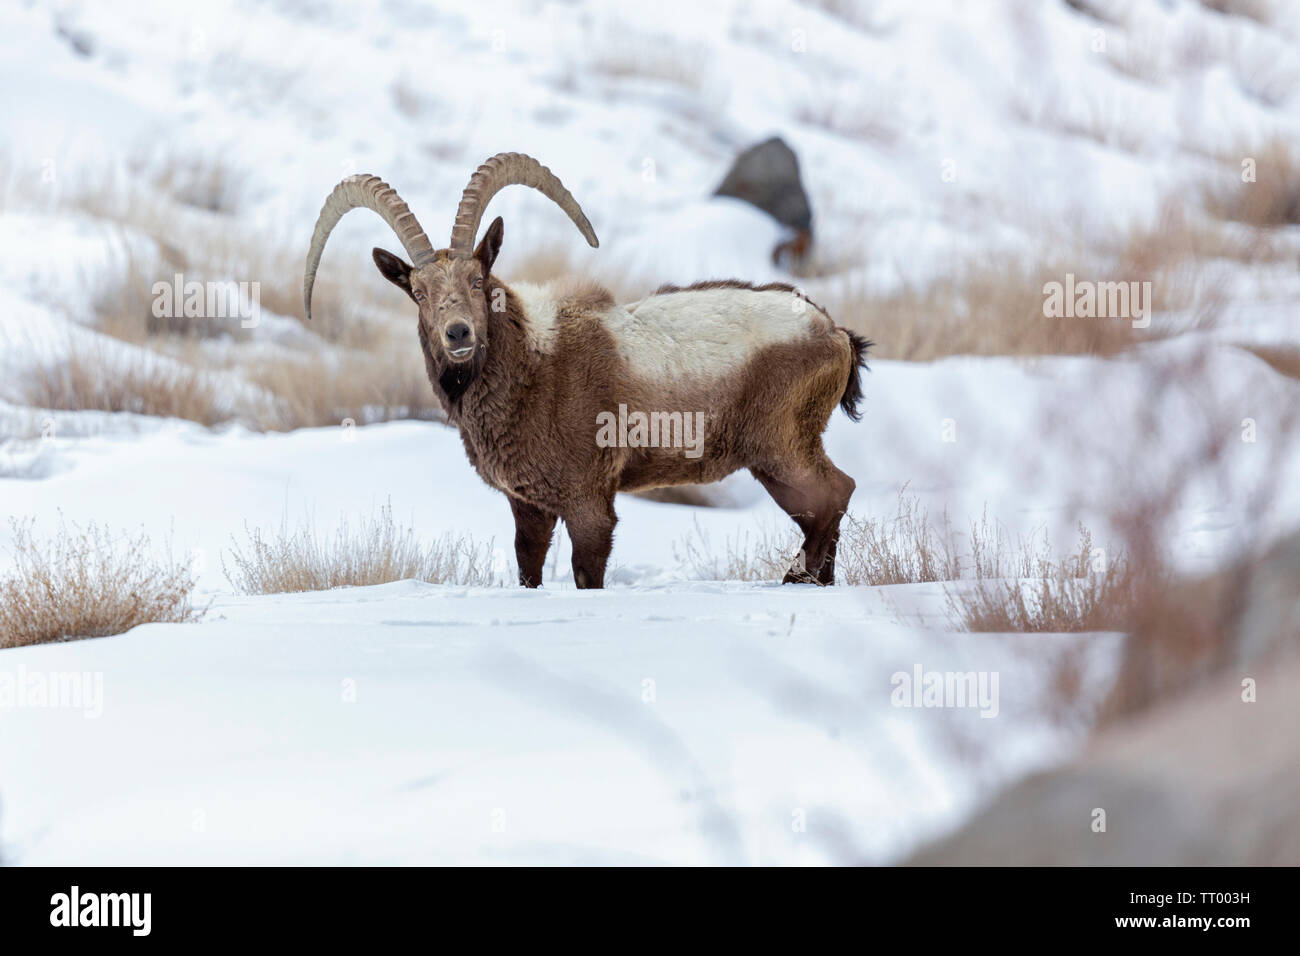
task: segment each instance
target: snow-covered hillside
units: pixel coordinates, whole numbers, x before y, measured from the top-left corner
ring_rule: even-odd
[[[562,536],[541,592],[407,583],[297,595],[238,596],[221,569],[234,535],[305,520],[325,533],[384,504],[427,539],[462,533],[500,549],[503,585],[514,577],[508,503],[473,474],[456,433],[439,422],[409,420],[276,430],[40,405],[23,384],[34,368],[77,352],[114,371],[151,361],[198,369],[231,407],[271,389],[266,370],[308,357],[336,370],[386,349],[423,375],[408,304],[375,273],[368,249],[395,243],[378,218],[358,213],[340,224],[320,268],[368,338],[305,329],[296,316],[302,257],[320,204],[342,175],[372,171],[397,187],[437,242],[448,233],[465,180],[486,156],[512,149],[541,158],[578,197],[602,241],[590,251],[555,208],[527,189],[503,191],[491,208],[506,219],[503,276],[565,268],[593,273],[627,295],[710,277],[795,281],[819,302],[894,295],[975,271],[1120,261],[1133,236],[1157,236],[1171,206],[1198,223],[1202,191],[1236,183],[1241,161],[1277,142],[1300,144],[1300,6],[1278,2],[1266,23],[1187,0],[1015,0],[508,2],[424,5],[398,0],[92,4],[19,0],[0,11],[0,503],[46,535],[63,521],[139,529],[193,563],[206,616],[197,624],[151,624],[114,638],[0,651],[0,675],[96,674],[103,693],[93,708],[0,707],[0,860],[19,863],[888,862],[967,815],[997,784],[1070,753],[1113,668],[1119,635],[979,635],[954,632],[939,584],[832,588],[700,581],[680,545],[700,535],[721,546],[789,523],[747,474],[725,484],[728,507],[698,508],[622,496],[608,591],[575,591]],[[932,362],[873,361],[860,424],[836,414],[825,438],[830,457],[857,480],[854,513],[889,516],[903,487],[960,529],[986,511],[1016,534],[1041,529],[1065,544],[1082,520],[1109,542],[1118,506],[1180,482],[1195,442],[1252,422],[1251,440],[1231,442],[1214,475],[1179,488],[1165,544],[1181,569],[1212,568],[1264,525],[1279,534],[1300,524],[1300,455],[1283,429],[1300,401],[1300,382],[1243,345],[1300,348],[1300,226],[1280,225],[1258,259],[1203,249],[1163,294],[1156,329],[1184,328],[1213,304],[1214,323],[1113,356],[952,357]],[[263,282],[260,325],[160,353],[105,326],[104,299],[187,269],[205,278]],[[782,231],[750,206],[709,196],[740,149],[776,133],[796,147],[814,210],[817,246],[805,271],[792,277],[768,258]],[[1000,713],[894,706],[892,677],[914,669],[999,674]],[[1076,701],[1052,697],[1063,665],[1083,673]],[[1224,244],[1250,227],[1227,221],[1211,231]],[[7,526],[0,529],[0,574],[11,566]]]

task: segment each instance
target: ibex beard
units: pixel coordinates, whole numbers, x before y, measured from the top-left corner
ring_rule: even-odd
[[[838,528],[856,484],[828,459],[820,438],[837,403],[854,421],[860,417],[861,377],[870,341],[835,325],[826,312],[788,285],[716,281],[684,287],[664,286],[642,301],[618,306],[607,289],[584,278],[507,285],[491,273],[503,243],[504,223],[498,216],[474,246],[479,223],[490,199],[508,184],[526,184],[539,190],[563,209],[594,248],[597,236],[573,196],[547,168],[521,153],[493,156],[477,170],[463,194],[448,248],[435,250],[412,213],[392,188],[374,176],[350,176],[333,189],[316,224],[305,268],[304,299],[307,318],[316,269],[330,230],[350,208],[368,208],[386,219],[412,261],[375,248],[373,258],[382,275],[409,295],[418,310],[417,332],[432,386],[450,422],[458,428],[469,460],[483,480],[507,495],[516,523],[515,547],[521,585],[538,587],[557,520],[564,520],[573,546],[572,571],[578,588],[602,587],[616,523],[615,493],[717,481],[740,469],[748,469],[804,532],[804,542],[784,581],[833,584]],[[596,441],[591,424],[620,405],[630,409],[692,409],[709,423],[708,451],[692,458],[669,446]]]

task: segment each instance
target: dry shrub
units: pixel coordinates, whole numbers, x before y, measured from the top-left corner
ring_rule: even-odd
[[[306,320],[302,302],[302,289],[304,248],[279,244],[259,244],[256,240],[240,236],[231,238],[222,248],[210,250],[205,254],[226,264],[224,274],[243,276],[260,281],[260,306],[277,314],[297,319],[304,328],[327,342],[354,350],[374,350],[386,342],[394,326],[409,334],[408,342],[416,342],[414,307],[404,295],[380,276],[367,252],[352,259],[340,255],[333,268],[323,266],[313,287],[312,321]]]
[[[1223,181],[1208,188],[1204,196],[1206,208],[1220,218],[1261,228],[1300,224],[1300,148],[1285,139],[1275,139],[1254,150],[1247,150],[1224,167]],[[1243,182],[1241,162],[1248,159],[1255,160],[1255,182]]]
[[[800,537],[794,529],[780,529],[764,528],[754,533],[744,532],[725,539],[721,551],[715,550],[710,535],[696,522],[691,532],[673,546],[674,560],[688,568],[693,579],[712,581],[779,581],[790,567],[793,556],[799,549]]]
[[[148,537],[143,535],[115,540],[108,531],[92,523],[85,528],[61,529],[57,538],[45,545],[33,537],[31,524],[11,519],[15,571],[0,581],[0,649],[118,634],[145,623],[186,623],[202,616],[190,603],[194,582],[190,569],[170,561],[158,565],[151,560]]]
[[[427,377],[422,357],[412,343],[411,352],[401,353],[395,349],[382,353],[348,353],[335,357],[318,353],[307,356],[260,358],[244,363],[243,371],[247,380],[270,393],[267,400],[251,413],[251,425],[262,430],[286,431],[298,428],[331,426],[349,420],[358,425],[401,419],[442,420],[444,416]]]
[[[1004,269],[989,267],[939,279],[924,288],[909,286],[887,295],[873,295],[855,287],[823,293],[828,309],[838,323],[866,335],[879,344],[873,354],[880,358],[913,361],[931,361],[955,355],[1021,356],[1079,354],[1111,356],[1156,336],[1152,328],[1134,330],[1131,320],[1120,318],[1049,318],[1044,315],[1044,284],[1063,281],[1067,271],[1081,279],[1093,277],[1079,268],[1041,269]]]
[[[1045,536],[1036,555],[1022,547],[1019,560],[1032,560],[1034,567],[1029,581],[987,576],[981,562],[975,561],[976,577],[974,584],[946,588],[947,607],[954,625],[970,632],[1043,632],[1118,631],[1132,626],[1141,597],[1151,591],[1122,553],[1099,562],[1094,555],[1091,533],[1081,525],[1078,550],[1068,558],[1056,559]]]
[[[252,337],[252,330],[243,327],[241,317],[237,312],[237,296],[229,295],[227,311],[237,314],[221,317],[194,317],[181,314],[155,316],[154,284],[160,281],[172,285],[179,268],[171,265],[165,255],[153,260],[127,250],[120,258],[107,280],[101,281],[92,296],[91,305],[95,329],[130,344],[158,347],[166,343],[161,340],[230,338],[245,342]],[[184,281],[204,281],[204,276],[184,272]],[[172,309],[173,314],[183,312],[183,300]],[[214,276],[214,281],[231,281],[220,278]]]
[[[1172,197],[1163,204],[1152,224],[1136,228],[1116,248],[1114,278],[1126,281],[1150,281],[1152,308],[1157,311],[1177,310],[1191,318],[1183,330],[1209,327],[1231,294],[1229,282],[1239,272],[1236,263],[1276,262],[1288,254],[1286,247],[1267,232],[1218,221]],[[1175,330],[1166,324],[1160,332],[1171,335]]]
[[[1045,88],[1050,95],[1044,96],[1044,89],[1032,86],[1023,86],[1012,91],[1010,107],[1017,119],[1027,125],[1065,135],[1091,140],[1105,147],[1129,153],[1142,153],[1148,145],[1148,128],[1134,111],[1130,100],[1100,88],[1085,87],[1068,95],[1064,87],[1050,86]]]
[[[1293,453],[1300,430],[1300,406],[1287,400],[1294,386],[1277,387],[1265,375],[1234,383],[1211,379],[1207,357],[1200,352],[1150,363],[1144,379],[1147,396],[1123,402],[1129,441],[1093,446],[1091,454],[1104,456],[1110,471],[1123,477],[1125,493],[1114,496],[1109,524],[1116,529],[1136,582],[1134,603],[1123,628],[1131,633],[1124,646],[1118,676],[1102,714],[1105,723],[1140,712],[1184,693],[1217,674],[1256,675],[1272,666],[1281,652],[1300,650],[1300,536],[1294,532],[1275,545],[1269,543],[1286,528],[1277,526],[1279,513],[1285,514],[1285,491],[1295,480]],[[1185,509],[1209,488],[1221,499],[1241,503],[1241,513],[1219,550],[1217,570],[1193,576],[1176,573],[1169,549],[1185,526]],[[1239,432],[1242,407],[1260,408],[1274,440],[1256,445],[1243,443]],[[1177,389],[1186,393],[1188,422],[1172,443],[1166,406],[1159,399]],[[1243,453],[1258,459],[1246,478],[1238,470]]]
[[[62,194],[61,201],[109,221],[140,223],[148,219],[156,226],[164,226],[178,209],[199,213],[209,222],[239,211],[246,197],[243,191],[249,175],[235,167],[224,153],[195,153],[161,152],[145,144],[130,151],[123,166],[112,168],[104,166],[93,171],[79,170],[73,190]],[[172,231],[164,229],[159,234],[172,235]]]
[[[958,271],[925,285],[910,285],[882,295],[868,292],[861,285],[828,283],[812,291],[814,298],[825,303],[836,321],[877,341],[873,354],[889,360],[931,361],[955,355],[1023,356],[1088,354],[1109,357],[1180,332],[1211,325],[1230,293],[1229,281],[1237,271],[1236,263],[1278,263],[1294,256],[1294,248],[1279,235],[1215,219],[1173,195],[1161,204],[1153,221],[1139,225],[1108,244],[1082,250],[1048,237],[1062,251],[1049,261],[1018,260],[998,266],[983,265]],[[1064,283],[1069,272],[1078,283],[1138,283],[1152,318],[1149,328],[1134,328],[1132,318],[1050,318],[1044,315],[1047,282]]]
[[[969,550],[962,554],[946,514],[938,524],[932,523],[926,510],[903,489],[893,517],[875,519],[845,515],[837,545],[836,580],[851,587],[962,581],[964,565],[974,572],[974,580],[944,588],[953,626],[970,631],[1017,632],[1064,632],[1125,630],[1137,621],[1140,600],[1158,590],[1146,576],[1139,575],[1122,553],[1108,557],[1094,549],[1091,533],[1080,524],[1078,549],[1069,557],[1056,559],[1045,534],[1040,541],[1034,534],[1013,544],[1003,525],[992,523],[986,513],[970,525]],[[709,535],[697,525],[674,550],[674,558],[688,567],[695,578],[709,580],[777,581],[788,571],[799,545],[798,532],[765,530],[728,537],[720,551],[713,548]]]
[[[229,214],[238,211],[243,198],[241,190],[246,178],[222,157],[207,154],[188,156],[172,154],[159,163],[152,165],[140,163],[136,167],[145,174],[153,186],[184,205],[209,212]]]
[[[899,494],[895,515],[890,518],[875,519],[847,514],[842,521],[837,548],[836,578],[846,584],[871,586],[951,580],[960,576],[960,562],[946,512],[937,528],[930,522],[928,512],[913,495],[907,495],[905,488]]]
[[[94,410],[183,419],[210,426],[231,420],[234,416],[229,402],[224,399],[211,378],[189,366],[161,359],[150,358],[144,361],[110,360],[85,345],[73,345],[62,357],[41,363],[21,376],[18,385],[20,402],[42,409],[69,411]]]
[[[96,314],[105,331],[130,341],[182,332],[204,338],[225,333],[241,339],[252,336],[237,320],[156,320],[151,313],[153,282],[170,282],[177,271],[187,280],[258,283],[260,308],[301,321],[304,328],[328,342],[356,349],[372,348],[386,333],[385,324],[375,318],[391,319],[405,299],[370,267],[368,254],[363,259],[368,281],[323,270],[314,285],[312,322],[306,322],[302,305],[303,248],[297,243],[231,225],[227,219],[197,210],[158,190],[134,181],[124,184],[109,178],[86,177],[79,190],[63,198],[65,205],[96,216],[120,230],[128,230],[149,238],[157,246],[157,261],[127,254],[118,280],[103,287],[97,295]]]
[[[420,87],[412,77],[404,71],[390,87],[390,91],[394,107],[404,116],[409,119],[414,119],[424,112],[428,103],[428,93]]]
[[[703,87],[704,64],[710,62],[709,50],[702,44],[684,44],[676,38],[637,35],[612,28],[600,40],[588,48],[591,52],[587,67],[588,72],[616,79],[651,80],[674,84],[696,92]]]
[[[266,537],[260,529],[246,530],[247,542],[232,545],[232,568],[227,568],[223,557],[223,571],[233,587],[242,594],[265,594],[325,590],[340,587],[359,587],[410,579],[465,586],[485,586],[502,583],[506,573],[494,568],[494,543],[476,544],[471,537],[447,533],[426,548],[410,528],[400,528],[393,520],[391,503],[387,503],[375,514],[362,520],[354,532],[345,520],[334,535],[322,539],[307,522],[291,531],[285,520],[274,537]]]
[[[932,525],[927,510],[905,488],[900,491],[894,516],[877,519],[846,514],[842,520],[836,558],[836,580],[842,584],[871,586],[951,580],[961,575],[961,562],[946,514],[938,526]],[[795,528],[763,529],[755,533],[744,532],[725,539],[720,550],[714,548],[710,536],[696,523],[691,533],[673,547],[675,560],[687,567],[694,578],[705,580],[780,581],[798,556],[802,537]]]
[[[795,118],[801,122],[839,135],[889,145],[899,138],[902,119],[889,101],[862,93],[857,81],[842,85],[839,92],[817,89],[795,108]]]

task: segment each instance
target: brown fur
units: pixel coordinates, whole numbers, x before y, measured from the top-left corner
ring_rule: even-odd
[[[376,249],[380,270],[420,305],[419,337],[431,383],[451,422],[457,424],[470,462],[485,481],[508,495],[516,522],[516,553],[522,585],[538,587],[556,519],[563,519],[573,544],[573,574],[578,587],[602,587],[616,519],[613,504],[616,492],[710,482],[747,467],[805,533],[801,568],[793,568],[785,580],[833,584],[835,540],[855,482],[827,459],[820,437],[835,406],[854,384],[862,349],[822,314],[810,316],[808,337],[760,349],[742,366],[710,382],[643,381],[627,364],[603,318],[615,301],[603,286],[579,280],[556,284],[557,312],[549,355],[537,350],[521,300],[489,272],[500,244],[501,219],[493,223],[472,260],[452,258],[444,252],[419,271]],[[701,411],[707,416],[703,457],[686,458],[681,448],[600,447],[596,441],[598,414],[616,410],[621,402],[631,410]],[[457,364],[448,353],[447,329],[461,321],[473,327],[473,357]],[[781,284],[757,286],[727,281],[687,287],[796,291]],[[478,276],[485,277],[481,291],[471,287]]]

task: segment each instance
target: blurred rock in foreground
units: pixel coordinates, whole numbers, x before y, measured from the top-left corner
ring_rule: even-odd
[[[1184,590],[1180,616],[1148,621],[1129,639],[1108,720],[1085,752],[1065,767],[1031,776],[1001,793],[959,831],[919,851],[907,863],[916,865],[1300,865],[1300,535],[1292,535],[1259,559]],[[1105,832],[1095,829],[1100,811],[1104,811]]]

